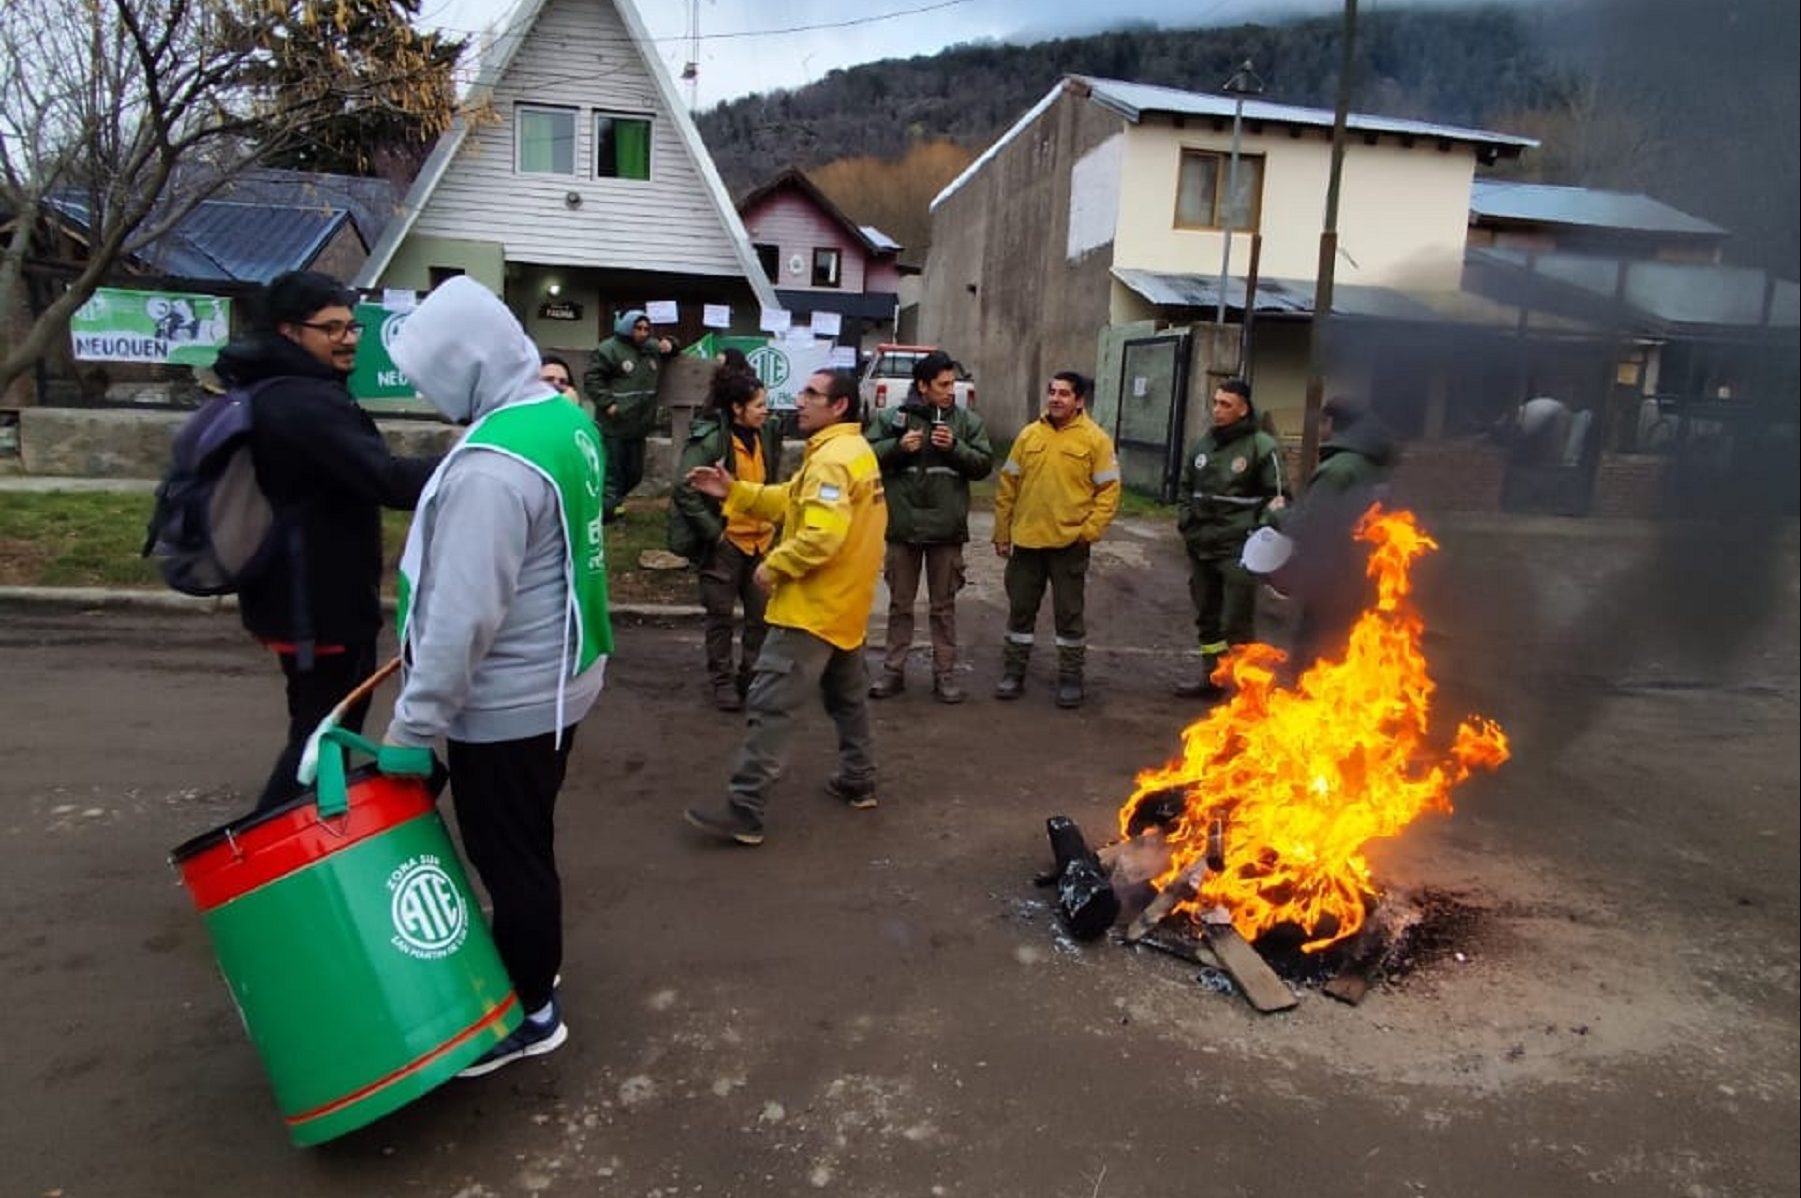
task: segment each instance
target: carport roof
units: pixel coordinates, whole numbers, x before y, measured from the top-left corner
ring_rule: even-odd
[[[1754,268],[1706,263],[1670,262],[1568,253],[1542,253],[1493,247],[1472,247],[1466,250],[1466,263],[1476,269],[1472,277],[1480,280],[1486,267],[1503,288],[1509,281],[1516,286],[1505,295],[1533,303],[1537,319],[1539,302],[1553,303],[1562,298],[1579,298],[1609,321],[1636,325],[1645,331],[1770,329],[1792,331],[1801,325],[1801,286]]]

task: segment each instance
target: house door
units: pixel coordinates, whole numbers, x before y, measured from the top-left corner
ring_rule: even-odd
[[[1190,335],[1181,333],[1130,340],[1123,346],[1117,418],[1114,437],[1124,484],[1141,493],[1151,495],[1166,503],[1173,501],[1182,449],[1180,442],[1185,420],[1186,373],[1190,352]]]

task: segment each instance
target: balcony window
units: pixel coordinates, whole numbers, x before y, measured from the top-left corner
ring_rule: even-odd
[[[1264,161],[1261,155],[1239,155],[1234,194],[1227,199],[1230,154],[1184,149],[1181,158],[1175,219],[1175,227],[1193,229],[1221,229],[1229,218],[1232,230],[1254,231],[1258,228]]]
[[[651,121],[647,118],[596,112],[595,117],[595,175],[599,178],[613,178],[642,181],[650,179]]]
[[[538,173],[560,175],[575,175],[575,110],[519,105],[515,116],[516,168],[520,173]]]

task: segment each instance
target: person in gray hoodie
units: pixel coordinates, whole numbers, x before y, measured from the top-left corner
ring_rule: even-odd
[[[444,737],[454,804],[465,847],[492,898],[494,939],[526,1015],[522,1025],[461,1074],[476,1077],[519,1059],[552,1051],[568,1038],[554,991],[562,956],[561,893],[553,846],[555,806],[576,727],[599,696],[610,643],[601,512],[605,465],[596,429],[586,415],[539,379],[540,352],[497,296],[461,276],[444,283],[420,304],[393,341],[392,358],[444,417],[471,426],[425,486],[401,562],[399,626],[407,669],[386,739],[401,745],[428,745]]]

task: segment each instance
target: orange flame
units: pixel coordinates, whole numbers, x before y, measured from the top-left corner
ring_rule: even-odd
[[[1121,834],[1127,834],[1139,804],[1165,791],[1180,790],[1185,808],[1167,836],[1172,862],[1153,884],[1161,891],[1204,858],[1213,824],[1223,823],[1224,870],[1207,872],[1197,893],[1176,907],[1192,915],[1220,905],[1244,939],[1252,940],[1281,923],[1296,924],[1309,938],[1303,950],[1315,952],[1355,933],[1364,922],[1366,899],[1377,894],[1362,850],[1371,840],[1396,835],[1426,809],[1450,813],[1449,792],[1477,767],[1495,769],[1509,757],[1508,740],[1499,725],[1479,716],[1460,723],[1447,755],[1432,754],[1426,745],[1433,684],[1420,645],[1424,624],[1409,602],[1411,563],[1438,546],[1407,511],[1384,512],[1378,503],[1363,514],[1354,535],[1372,546],[1367,572],[1377,585],[1377,602],[1358,617],[1342,661],[1321,657],[1290,690],[1277,687],[1275,671],[1286,655],[1266,644],[1237,647],[1213,675],[1232,695],[1184,731],[1181,757],[1137,775],[1135,792],[1120,811]]]

